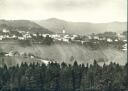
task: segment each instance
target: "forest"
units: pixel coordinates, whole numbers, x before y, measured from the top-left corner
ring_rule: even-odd
[[[73,64],[68,64],[64,62],[60,63],[52,62],[47,65],[46,66],[43,62],[42,64],[36,63],[32,63],[28,64],[25,62],[20,65],[13,66],[9,67],[8,67],[4,62],[0,68],[0,91],[128,91],[128,63],[125,64],[127,65],[122,66],[118,64],[114,63],[111,62],[109,65],[104,64],[103,66],[98,65],[97,61],[95,59],[93,63],[94,64],[78,64],[75,60]],[[5,59],[1,60],[4,61],[4,60]]]

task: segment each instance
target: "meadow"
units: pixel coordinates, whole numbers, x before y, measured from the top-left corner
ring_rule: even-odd
[[[94,59],[100,64],[105,64],[103,63],[109,64],[111,62],[119,63],[120,65],[124,65],[126,63],[127,59],[127,52],[121,51],[110,47],[108,48],[101,48],[96,50],[92,50],[87,48],[86,47],[74,44],[56,44],[48,46],[44,45],[36,45],[36,44],[29,46],[22,46],[17,43],[10,43],[12,44],[6,43],[0,43],[0,51],[8,52],[11,51],[17,51],[21,54],[28,53],[34,54],[34,55],[42,58],[48,60],[53,60],[58,62],[59,63],[63,62],[63,61],[67,63],[73,63],[76,59],[78,62],[79,63],[87,63],[92,64],[94,60]],[[23,57],[5,57],[6,64],[7,63],[8,63],[12,65],[17,63],[20,64],[25,61],[28,62],[32,61],[33,63],[34,61],[34,60],[22,58]]]

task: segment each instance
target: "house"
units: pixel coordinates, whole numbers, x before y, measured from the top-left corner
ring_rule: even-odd
[[[1,35],[0,38],[1,41],[3,39],[3,35]]]
[[[50,61],[41,59],[40,61],[47,65],[48,65]]]
[[[18,36],[14,35],[13,34],[12,38],[16,38]]]
[[[69,42],[69,39],[63,38],[62,41],[65,42]]]
[[[79,36],[77,35],[72,35],[71,40],[73,40],[77,37]]]
[[[62,32],[64,34],[67,32],[63,29]]]
[[[33,57],[35,56],[30,56],[31,59],[35,58]]]
[[[32,36],[28,33],[27,33],[22,36],[26,39],[29,38],[32,38]]]
[[[110,38],[107,38],[107,42],[112,42],[114,41]]]
[[[124,38],[123,42],[127,42],[126,38],[125,40]]]
[[[122,49],[123,51],[127,51],[127,44],[125,44],[121,47],[124,47]]]
[[[88,37],[89,39],[93,39],[92,38],[89,34]]]
[[[56,34],[52,34],[54,35],[51,35],[51,38],[57,39],[55,38],[60,38],[60,35]]]
[[[64,35],[64,38],[68,39],[72,38],[68,35]]]
[[[81,44],[84,44],[85,42],[86,41],[81,41]]]
[[[20,53],[17,51],[11,51],[7,53],[6,52],[5,56],[20,56]]]
[[[92,38],[99,40],[99,36],[95,36]]]
[[[17,31],[21,34],[25,33],[25,31]]]
[[[60,38],[56,38],[56,40],[61,41],[63,40]]]
[[[9,33],[10,31],[6,29],[2,29],[4,30],[1,32],[5,33]]]
[[[9,38],[9,35],[5,35],[6,38]]]
[[[0,39],[1,40],[2,40],[1,36]]]
[[[116,39],[113,41],[117,42],[120,40]]]
[[[49,34],[42,34],[43,37],[49,36],[50,37],[52,36]]]
[[[19,40],[25,40],[25,38],[23,37],[18,37]]]
[[[37,37],[37,34],[33,33],[35,34],[31,34],[36,37]]]
[[[35,55],[31,53],[27,54],[28,56],[29,57],[32,59],[35,58]]]
[[[5,54],[5,56],[13,56],[13,52],[11,50],[9,53]]]

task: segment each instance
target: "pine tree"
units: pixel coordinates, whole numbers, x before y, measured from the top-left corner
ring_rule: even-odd
[[[124,75],[125,73],[124,78],[124,85],[127,90],[128,88],[128,62],[127,62],[124,68]]]

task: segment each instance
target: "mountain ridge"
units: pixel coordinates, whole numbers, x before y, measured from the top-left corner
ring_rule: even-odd
[[[24,31],[35,32],[48,33],[52,33],[52,32],[48,30],[49,29],[43,27],[32,21],[28,20],[5,20],[1,19],[0,22],[0,30],[2,31],[3,28],[10,29],[8,30],[15,31],[19,31],[17,30]]]
[[[58,33],[62,32],[63,28],[67,31],[65,32],[79,34],[79,33],[81,34],[86,33],[84,34],[89,33],[98,33],[110,31],[119,33],[127,30],[127,23],[125,22],[121,22],[117,21],[105,23],[99,23],[83,22],[73,22],[67,21],[60,19],[54,18],[50,18],[45,20],[35,21],[35,22],[41,26],[45,27],[46,28],[47,28],[53,32]]]

